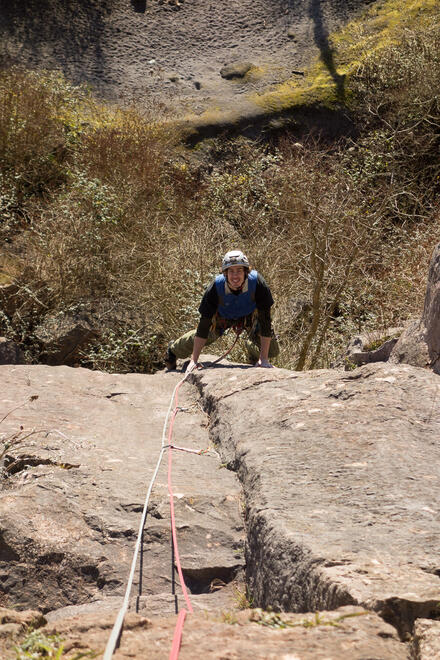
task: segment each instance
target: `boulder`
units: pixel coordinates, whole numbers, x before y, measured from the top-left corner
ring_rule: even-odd
[[[411,322],[405,330],[391,352],[390,363],[405,363],[432,369],[436,374],[440,374],[440,243],[434,250],[429,267],[427,287],[423,313],[421,319]]]
[[[15,342],[4,337],[0,337],[0,365],[15,364],[24,364],[25,362],[23,353],[20,347]]]
[[[390,363],[396,364],[403,363],[410,364],[422,368],[429,368],[433,366],[430,354],[427,338],[427,329],[422,318],[418,320],[412,320],[407,326],[391,352],[389,359]]]
[[[73,365],[78,361],[80,354],[88,345],[96,340],[100,334],[91,317],[87,312],[79,312],[71,314],[64,313],[53,316],[48,316],[44,321],[35,331],[35,336],[42,345],[41,360],[50,365]]]
[[[21,301],[19,294],[20,289],[18,285],[13,283],[6,284],[0,285],[0,310],[9,316],[12,317],[15,312]]]
[[[20,639],[31,631],[39,629],[47,623],[46,619],[42,616],[40,612],[30,610],[18,611],[2,607],[0,607],[0,658],[6,658],[19,657],[14,647]]]
[[[220,74],[223,78],[228,79],[243,78],[253,66],[252,63],[245,61],[238,61],[226,65],[220,70]]]
[[[365,364],[377,362],[385,362],[389,359],[391,352],[396,344],[399,336],[403,331],[403,327],[391,328],[381,331],[376,331],[358,335],[352,338],[348,346],[345,354],[341,359],[337,360],[333,367],[344,366],[346,370]]]

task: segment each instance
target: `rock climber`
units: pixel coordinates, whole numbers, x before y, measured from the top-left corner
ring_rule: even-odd
[[[198,361],[201,352],[205,345],[210,345],[218,339],[226,329],[232,327],[237,331],[241,329],[245,330],[247,335],[245,342],[249,362],[256,366],[272,368],[269,359],[279,354],[279,347],[272,329],[270,309],[274,302],[270,290],[263,277],[255,270],[250,270],[249,261],[245,254],[239,250],[233,250],[226,253],[222,261],[221,274],[216,277],[205,290],[199,309],[201,317],[197,329],[188,332],[170,344],[165,357],[165,363],[169,371],[175,369],[177,358],[191,358],[186,371],[201,367]]]

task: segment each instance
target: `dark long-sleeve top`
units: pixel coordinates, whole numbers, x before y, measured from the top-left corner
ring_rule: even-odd
[[[274,302],[270,289],[262,276],[258,272],[255,294],[255,301],[258,315],[259,335],[266,337],[270,337],[272,332],[271,323],[271,316],[270,309]],[[214,279],[207,288],[204,293],[199,309],[201,316],[195,336],[206,339],[212,324],[212,320],[218,309],[219,302],[217,290]],[[235,292],[231,290],[232,294],[239,295],[240,291]]]

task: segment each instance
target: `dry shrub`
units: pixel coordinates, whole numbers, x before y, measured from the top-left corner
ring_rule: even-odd
[[[296,369],[318,366],[325,362],[322,356],[329,330],[342,336],[341,327],[349,316],[348,301],[359,280],[365,273],[372,246],[378,242],[382,204],[364,200],[353,181],[348,176],[339,149],[330,151],[313,142],[301,147],[286,141],[275,156],[253,149],[245,159],[241,153],[236,166],[217,178],[214,192],[215,210],[227,217],[237,230],[239,245],[251,256],[253,263],[269,282],[277,303],[275,315],[276,326],[281,338],[281,353],[278,363]],[[219,208],[219,200],[223,200],[223,209]],[[234,186],[240,189],[234,196]]]
[[[245,250],[271,286],[276,301],[275,324],[281,340],[280,365],[299,369],[328,365],[342,349],[350,333],[373,326],[398,322],[421,301],[411,287],[412,266],[418,260],[404,255],[424,255],[420,245],[423,233],[424,250],[428,251],[430,242],[427,234],[408,227],[390,228],[385,188],[378,196],[366,198],[355,177],[350,177],[343,149],[329,150],[311,143],[300,149],[287,142],[275,156],[246,143],[238,149],[240,155],[201,186],[191,168],[169,163],[169,154],[155,160],[156,169],[151,166],[150,178],[162,183],[158,201],[154,187],[148,192],[143,177],[138,183],[132,173],[128,192],[111,185],[101,169],[101,179],[90,179],[82,173],[72,173],[68,194],[61,195],[41,216],[35,231],[35,279],[50,282],[52,299],[59,309],[86,300],[106,300],[105,337],[100,346],[84,358],[86,364],[110,370],[142,370],[157,367],[167,342],[196,325],[202,291],[218,270],[221,255],[233,246]],[[246,359],[242,347],[234,351],[235,359]],[[227,339],[215,350],[222,350],[232,339]],[[130,195],[140,190],[136,205]],[[405,295],[405,306],[398,300]]]
[[[0,157],[7,173],[18,175],[20,194],[33,202],[25,204],[28,226],[22,248],[28,265],[20,283],[28,293],[21,318],[7,318],[8,335],[28,339],[44,315],[71,313],[84,306],[93,311],[103,338],[83,356],[83,365],[120,371],[149,371],[161,366],[161,355],[169,341],[196,325],[200,300],[205,286],[218,271],[221,257],[228,249],[242,248],[267,280],[275,297],[274,319],[282,347],[278,365],[298,369],[330,365],[352,333],[399,324],[421,310],[429,254],[440,237],[436,199],[438,188],[439,105],[433,88],[440,76],[438,36],[434,26],[423,42],[419,34],[409,34],[384,57],[372,56],[355,78],[353,90],[362,107],[357,110],[359,137],[348,144],[326,146],[310,140],[299,144],[287,138],[277,147],[253,144],[243,139],[212,142],[207,157],[180,146],[177,135],[152,117],[147,120],[134,110],[116,111],[97,107],[82,121],[76,110],[85,101],[66,94],[63,107],[55,82],[21,75],[22,97],[29,84],[29,107],[18,131],[14,117],[22,112],[13,101],[13,82],[2,107]],[[58,140],[64,140],[66,154],[58,161],[53,150]],[[49,120],[38,114],[36,90],[47,89],[39,101]],[[206,157],[215,167],[200,170]],[[14,135],[24,147],[14,152]],[[245,358],[241,347],[232,354],[238,359]],[[38,360],[38,346],[32,354]]]
[[[117,113],[115,121],[91,127],[83,136],[66,176],[66,184],[53,195],[49,204],[41,204],[31,231],[27,237],[30,267],[27,273],[28,282],[48,282],[52,310],[73,310],[91,301],[95,320],[104,330],[103,342],[84,356],[84,364],[111,370],[149,370],[157,363],[169,339],[196,323],[199,300],[204,288],[213,274],[212,267],[218,260],[218,242],[233,232],[227,222],[210,222],[201,216],[198,202],[199,182],[198,170],[186,162],[175,147],[176,135],[153,122],[147,122],[132,110]]]
[[[31,212],[28,208],[28,202],[36,196],[40,197],[61,183],[64,177],[64,163],[72,140],[76,130],[76,112],[78,104],[83,103],[86,97],[83,91],[68,84],[61,75],[55,73],[43,75],[14,69],[0,72],[0,218],[2,234],[6,235],[17,225],[22,228],[25,223],[30,221]]]
[[[381,204],[371,204],[360,195],[356,187],[346,174],[338,152],[327,153],[312,146],[298,152],[288,153],[281,183],[281,209],[286,233],[283,243],[291,246],[291,253],[286,255],[279,271],[289,296],[284,297],[285,314],[298,299],[307,301],[307,324],[292,334],[292,342],[288,349],[290,353],[290,364],[297,369],[310,368],[320,365],[320,355],[330,328],[343,316],[349,294],[360,278],[365,275],[367,256],[378,239],[378,228],[381,218]]]
[[[337,358],[350,336],[363,330],[378,329],[401,323],[419,310],[423,300],[427,266],[433,243],[440,238],[432,208],[432,198],[423,206],[424,222],[403,220],[390,212],[391,202],[402,182],[358,173],[358,150],[343,144],[329,148],[312,141],[297,144],[287,138],[275,153],[243,142],[229,157],[227,164],[218,169],[203,194],[204,218],[224,218],[235,230],[235,242],[219,243],[218,259],[222,250],[239,246],[247,252],[253,263],[269,282],[275,297],[275,324],[281,340],[281,354],[277,364],[297,369],[327,366]],[[236,349],[233,356],[244,360],[244,350]]]
[[[440,21],[434,21],[431,26],[404,31],[399,42],[395,43],[366,59],[351,83],[352,90],[355,96],[359,123],[363,128],[363,135],[358,141],[351,156],[351,168],[366,191],[387,186],[389,216],[399,223],[424,221],[434,208],[434,201],[440,189],[440,163],[438,157],[440,142],[440,102],[438,94],[440,83]]]

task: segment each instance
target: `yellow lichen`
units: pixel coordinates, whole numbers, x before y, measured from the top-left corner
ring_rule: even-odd
[[[314,104],[332,105],[336,103],[346,102],[346,90],[348,79],[359,67],[364,59],[372,54],[397,42],[401,31],[419,25],[429,24],[434,12],[438,13],[438,0],[385,0],[366,9],[359,18],[351,21],[341,30],[331,35],[327,52],[323,54],[308,68],[303,82],[293,78],[263,93],[251,97],[252,101],[266,111],[280,111],[291,107]]]
[[[262,79],[268,74],[268,70],[267,66],[259,65],[258,66],[254,65],[249,70],[244,77],[245,82],[255,82]]]

